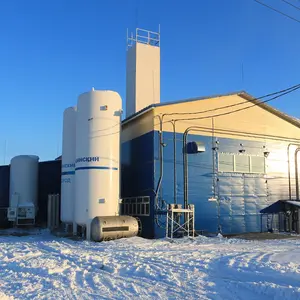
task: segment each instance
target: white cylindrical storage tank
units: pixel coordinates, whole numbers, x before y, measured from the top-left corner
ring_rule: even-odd
[[[38,167],[39,157],[31,155],[20,155],[12,158],[10,166],[10,207],[24,207],[29,206],[33,204],[35,208],[35,214],[37,211],[38,181]]]
[[[87,226],[87,239],[90,239],[89,232],[91,222],[94,217],[99,216],[116,216],[119,212],[119,202],[120,184],[119,186],[120,170],[119,162],[120,156],[120,125],[122,110],[122,100],[118,93],[111,91],[92,91],[79,95],[77,107],[76,132],[76,151],[75,174],[76,185],[75,210],[75,223],[82,226]]]
[[[64,111],[63,120],[63,131],[62,154],[62,159],[61,182],[61,211],[60,215],[62,223],[73,223],[74,217],[75,190],[75,168],[76,146],[76,107],[69,107]]]

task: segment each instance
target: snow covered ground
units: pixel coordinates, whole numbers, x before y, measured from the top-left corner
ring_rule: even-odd
[[[94,243],[56,238],[46,233],[41,235],[20,237],[0,236],[0,299],[168,299],[281,299],[300,299],[300,240],[249,241],[233,239],[200,237],[193,240],[183,239],[172,242],[164,240],[147,240],[140,238],[135,238],[99,243]]]

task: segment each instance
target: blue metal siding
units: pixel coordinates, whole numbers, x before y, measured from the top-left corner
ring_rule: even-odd
[[[188,155],[188,202],[195,205],[195,223],[196,229],[211,232],[217,232],[219,224],[223,234],[250,232],[258,232],[262,230],[267,230],[268,219],[264,217],[262,225],[260,210],[280,199],[288,199],[288,179],[287,152],[288,142],[267,141],[266,143],[254,141],[248,141],[240,139],[218,138],[218,152],[238,154],[242,143],[245,150],[245,154],[262,156],[267,147],[270,153],[266,161],[267,174],[237,173],[218,173],[217,152],[212,150],[213,144],[212,138],[199,135],[189,135],[187,141],[195,141],[204,143],[206,147],[206,152]],[[164,149],[164,169],[161,192],[160,196],[168,203],[172,203],[174,190],[173,184],[174,173],[173,154],[174,156],[173,133],[163,132],[163,141],[166,145]],[[183,204],[183,134],[176,133],[176,141],[177,197],[178,203]],[[156,132],[154,145],[155,173],[155,186],[159,177],[159,153],[158,132]],[[295,177],[292,171],[291,175],[292,187],[292,195],[295,199]],[[156,237],[164,236],[164,231],[156,226]],[[218,208],[218,202],[211,202],[207,200],[215,195],[220,200]],[[215,160],[213,169],[213,155]]]
[[[56,160],[52,161],[40,162],[39,164],[38,195],[38,211],[36,219],[36,222],[41,225],[46,226],[47,222],[48,198],[48,194],[61,194],[61,160]]]
[[[188,141],[204,142],[206,149],[204,153],[188,154],[188,202],[195,205],[195,223],[196,229],[216,233],[219,227],[224,234],[250,232],[258,232],[267,229],[268,218],[264,218],[261,225],[260,210],[279,200],[288,199],[288,175],[287,152],[288,142],[266,141],[267,142],[248,141],[240,139],[218,138],[218,152],[211,149],[215,145],[214,140],[210,137],[198,135],[188,135]],[[122,197],[147,195],[151,196],[151,216],[143,220],[144,237],[163,237],[165,233],[165,215],[159,215],[155,221],[154,214],[154,193],[160,178],[159,143],[159,135],[157,131],[153,131],[126,143],[122,144]],[[220,152],[238,154],[242,143],[246,154],[260,156],[267,150],[270,154],[266,159],[266,174],[229,172],[218,172],[218,164],[217,157]],[[173,133],[163,131],[163,142],[165,146],[163,150],[163,176],[159,199],[169,203],[174,203],[174,143]],[[184,187],[183,182],[183,134],[176,132],[176,171],[177,179],[176,183],[177,203],[183,204]],[[294,166],[292,161],[291,168],[292,198],[295,199],[295,183]],[[217,197],[219,202],[207,201],[212,197]]]
[[[10,171],[10,167],[8,166],[0,166],[0,228],[7,228],[9,227],[9,223],[7,219],[7,208],[9,205],[9,185]]]
[[[0,166],[0,208],[7,208],[9,205],[9,187],[10,171],[10,167],[8,166]]]
[[[150,238],[154,238],[154,222],[153,218],[154,212],[154,180],[153,137],[154,132],[151,132],[121,144],[121,198],[141,196],[150,196],[151,201],[150,212],[150,217],[140,217],[143,229],[143,236]]]

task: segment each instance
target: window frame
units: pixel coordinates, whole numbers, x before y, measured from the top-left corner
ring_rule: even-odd
[[[249,174],[266,174],[266,166],[267,168],[266,162],[266,158],[265,156],[255,155],[241,154],[222,152],[218,152],[217,159],[218,174],[219,173],[230,173]],[[220,165],[221,167],[220,160],[220,155],[226,155],[231,156],[234,158],[232,159],[233,163],[232,170],[220,170]],[[239,156],[243,156],[248,158],[248,163],[249,171],[247,172],[238,171],[236,165],[236,157]],[[253,157],[256,157],[263,158],[263,168],[262,166],[263,171],[261,172],[257,172],[253,171],[253,167],[252,160]]]

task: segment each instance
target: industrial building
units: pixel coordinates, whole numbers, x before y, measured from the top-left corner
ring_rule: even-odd
[[[77,106],[67,108],[64,113],[63,140],[63,151],[61,160],[39,163],[37,207],[37,224],[46,224],[52,208],[48,204],[48,194],[61,194],[60,221],[76,235],[81,234],[96,241],[135,235],[139,232],[143,237],[150,238],[202,234],[232,234],[273,230],[280,227],[281,220],[278,212],[282,211],[289,222],[289,231],[300,231],[299,213],[298,154],[300,147],[300,121],[285,114],[243,91],[220,95],[196,98],[171,102],[160,102],[160,33],[136,29],[135,34],[127,35],[126,117],[121,123],[122,109],[121,98],[116,92],[92,90],[79,96]],[[0,208],[16,211],[17,204],[12,204],[16,191],[9,193],[9,170],[13,165],[0,168]],[[290,217],[284,209],[275,212],[267,209],[279,201],[289,201]]]
[[[159,36],[152,33],[145,34],[137,29],[135,36],[129,38],[127,58],[127,118],[122,122],[121,149],[122,175],[122,198],[126,213],[134,214],[142,219],[143,236],[154,238],[166,236],[168,210],[178,208],[187,209],[189,204],[194,205],[192,218],[196,232],[234,234],[244,232],[256,232],[265,231],[278,227],[278,216],[264,216],[259,212],[278,200],[286,200],[299,199],[299,191],[297,171],[297,157],[300,134],[300,121],[284,114],[243,91],[229,94],[196,98],[160,104],[160,83],[159,79],[160,69]],[[185,229],[180,225],[188,223],[188,219],[181,220],[185,212],[176,220],[176,229]],[[296,221],[293,230],[299,232],[298,207],[294,217]],[[178,205],[170,209],[170,204]],[[148,208],[140,212],[143,206]]]
[[[295,176],[295,165],[300,133],[300,122],[265,104],[254,105],[258,102],[245,92],[186,100],[170,103],[154,104],[125,120],[122,125],[122,197],[147,195],[151,199],[149,216],[142,217],[145,236],[154,237],[165,236],[165,215],[161,212],[166,209],[166,204],[175,203],[184,205],[184,201],[195,205],[195,230],[213,233],[221,232],[225,234],[247,232],[267,231],[270,220],[264,217],[262,225],[260,211],[278,200],[299,199],[299,190]],[[218,113],[207,112],[197,116],[194,112],[210,110],[225,106],[220,117],[207,117]],[[239,104],[238,108],[253,107],[230,114],[233,106]],[[193,143],[202,148],[193,152]],[[175,115],[183,112],[187,115]],[[160,193],[155,196],[156,189]]]

